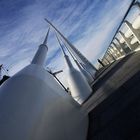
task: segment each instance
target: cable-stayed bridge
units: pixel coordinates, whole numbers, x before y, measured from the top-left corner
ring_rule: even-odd
[[[133,0],[120,25],[112,39],[102,59],[98,59],[100,66],[98,70],[83,54],[85,53],[79,51],[48,19],[45,19],[50,26],[43,42],[39,47],[35,55],[32,60],[31,64],[26,67],[19,72],[2,83],[0,90],[0,139],[7,140],[11,139],[18,140],[73,140],[115,140],[136,140],[140,139],[139,130],[140,132],[140,105],[139,101],[140,97],[140,85],[139,87],[140,79],[140,54],[139,50],[140,46],[140,16],[138,15],[132,23],[126,18],[133,6],[140,7],[140,3]],[[47,43],[49,38],[49,32],[51,31],[55,32],[57,42],[61,50],[66,67],[67,78],[69,86],[69,90],[67,90],[55,75],[59,73],[63,71],[63,70],[53,73],[50,71],[46,71],[44,62],[45,62],[47,54],[49,48]],[[74,67],[73,63],[78,66],[78,70]],[[1,65],[0,70],[4,69],[3,65]],[[127,30],[123,30],[124,25]]]

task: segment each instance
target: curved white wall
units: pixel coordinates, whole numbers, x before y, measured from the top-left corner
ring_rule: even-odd
[[[74,69],[67,69],[67,72],[66,70],[68,84],[73,98],[80,104],[82,104],[90,95],[92,91],[92,90],[89,85],[85,78],[78,70]]]
[[[139,14],[132,24],[133,28],[138,29],[140,29],[140,16]]]
[[[34,64],[28,66],[24,69],[8,80],[4,83],[0,89],[0,139],[3,140],[86,140],[86,137],[88,125],[88,118],[81,109],[79,105],[65,92],[48,72],[41,67]]]
[[[124,43],[125,42],[123,38],[121,36],[120,43]]]
[[[130,29],[125,32],[125,36],[128,38],[132,35],[132,31]]]
[[[131,44],[134,44],[138,41],[136,37],[133,37],[131,41]]]

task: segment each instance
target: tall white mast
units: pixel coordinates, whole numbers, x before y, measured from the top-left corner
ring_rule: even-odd
[[[89,84],[90,86],[91,84],[94,80],[90,73],[84,68],[74,56],[67,46],[68,45],[64,43],[66,42],[63,42],[64,46],[67,50],[71,56],[77,66],[81,72],[86,78]],[[62,40],[61,39],[61,41],[62,41]]]
[[[46,46],[49,30],[44,41],[39,47],[33,59],[32,63],[17,73],[6,81],[5,84],[2,84],[0,90],[0,140],[44,140],[86,140],[87,133],[88,127],[88,118],[86,114],[82,109],[67,92],[66,93],[50,73],[48,73],[44,67],[43,68],[46,57],[47,52],[48,48]]]
[[[89,71],[92,76],[95,77],[95,74],[97,70],[87,59],[87,58],[80,53],[78,49],[73,46],[70,41],[69,42],[65,36],[64,38],[64,35],[52,24],[49,20],[45,18],[45,21],[55,29],[65,41],[68,45],[69,48],[74,55],[83,65],[86,70]]]
[[[50,26],[48,30],[48,31],[44,40],[43,44],[40,45],[37,52],[36,53],[32,61],[32,64],[37,64],[43,66],[44,64],[48,49],[47,45],[46,44],[48,39],[50,28]]]
[[[61,48],[62,52],[64,56],[65,62],[67,67],[66,72],[66,76],[68,83],[71,93],[72,97],[80,104],[82,104],[90,95],[92,91],[92,90],[87,81],[84,75],[79,71],[74,68],[70,60],[68,54],[67,56],[62,45],[57,35],[57,34],[56,32],[56,37]]]

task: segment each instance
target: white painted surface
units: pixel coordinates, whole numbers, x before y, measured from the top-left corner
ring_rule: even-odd
[[[82,68],[81,70],[84,75],[86,78],[89,84],[90,86],[91,84],[94,80],[90,74],[91,73],[89,73],[85,70]]]
[[[4,83],[0,89],[0,139],[3,140],[86,140],[86,137],[88,125],[88,118],[81,109],[79,105],[72,99],[72,97],[65,92],[48,72],[42,67],[33,64],[28,66],[11,78]]]
[[[82,104],[90,95],[92,91],[92,90],[87,81],[84,75],[79,71],[74,68],[68,56],[67,55],[63,56],[65,57],[65,62],[67,67],[66,68],[66,75],[68,76],[66,76],[68,83],[71,93],[72,97],[80,104]]]
[[[41,44],[38,49],[32,61],[32,64],[35,64],[43,66],[44,64],[47,53],[48,49],[46,45],[45,44]]]
[[[140,29],[140,16],[139,14],[132,24],[133,28],[136,29]]]
[[[125,42],[123,38],[121,36],[120,43],[124,43]]]
[[[138,41],[136,37],[133,37],[131,41],[131,44],[134,44]]]
[[[128,38],[132,35],[132,31],[129,29],[125,32],[125,36]]]
[[[89,84],[90,86],[91,84],[94,80],[90,73],[83,68],[81,66],[77,61],[76,59],[75,62],[77,65],[79,70],[85,77]]]
[[[85,78],[78,70],[74,69],[68,69],[66,73],[67,73],[67,77],[69,78],[67,78],[70,90],[73,98],[80,104],[82,104],[90,95],[92,91],[92,90],[87,82]]]

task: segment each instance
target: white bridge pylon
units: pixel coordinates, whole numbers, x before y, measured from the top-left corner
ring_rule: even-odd
[[[46,22],[55,29],[55,30],[62,38],[67,44],[67,46],[69,49],[77,59],[83,66],[92,76],[94,78],[95,78],[95,74],[97,70],[95,67],[95,66],[92,65],[85,56],[81,54],[79,50],[66,38],[54,25],[47,19],[45,19]]]
[[[8,79],[0,88],[0,140],[60,140],[86,140],[87,136],[88,126],[88,119],[87,112],[81,108],[81,107],[66,91],[62,89],[58,83],[50,73],[46,71],[44,61],[45,63],[47,52],[48,52],[47,41],[49,30],[43,43],[39,47],[30,65],[27,66],[13,76]]]
[[[67,79],[71,94],[74,99],[80,104],[82,104],[90,95],[92,91],[92,90],[87,81],[85,75],[84,77],[83,73],[77,70],[73,67],[73,65],[70,60],[68,55],[66,54],[64,49],[56,32],[56,37],[62,52],[65,60],[66,68],[66,76],[65,78]]]

